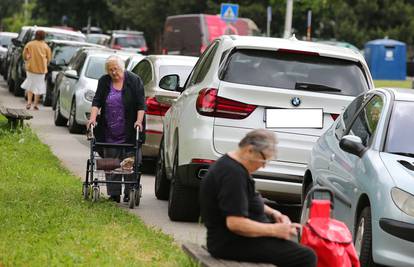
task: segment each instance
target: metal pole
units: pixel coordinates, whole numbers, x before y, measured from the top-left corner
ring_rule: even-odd
[[[267,35],[266,33],[267,37],[270,37],[270,26],[272,18],[272,10],[271,6],[268,6],[267,9]]]
[[[307,17],[307,41],[311,41],[311,27],[312,15],[312,11],[310,10],[308,10]]]
[[[24,0],[24,8],[23,6],[24,12],[24,23],[25,25],[28,24],[28,9],[27,11],[28,7],[28,0]]]
[[[289,38],[291,35],[292,22],[293,6],[293,0],[287,0],[286,5],[286,10],[285,23],[284,38]]]

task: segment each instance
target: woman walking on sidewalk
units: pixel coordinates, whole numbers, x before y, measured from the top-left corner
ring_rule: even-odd
[[[34,94],[34,110],[38,110],[38,106],[39,100],[41,95],[46,93],[46,88],[45,75],[48,71],[47,67],[51,59],[51,50],[44,40],[46,33],[41,30],[37,30],[35,36],[35,40],[28,42],[24,48],[23,53],[23,57],[26,62],[25,64],[26,70],[26,78],[21,87],[27,91],[27,102],[26,109],[30,109],[31,107],[33,96]]]

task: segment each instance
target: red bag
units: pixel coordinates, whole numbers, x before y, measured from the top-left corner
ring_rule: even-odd
[[[317,267],[360,267],[359,260],[352,242],[352,236],[348,228],[343,222],[330,218],[331,206],[333,207],[333,193],[330,189],[318,187],[309,192],[306,203],[307,203],[308,208],[310,204],[309,218],[302,230],[301,243],[302,244],[313,249],[317,255],[318,259]],[[310,203],[309,198],[313,196],[313,193],[318,191],[329,192],[331,197],[332,202],[329,200],[321,200],[313,199]]]

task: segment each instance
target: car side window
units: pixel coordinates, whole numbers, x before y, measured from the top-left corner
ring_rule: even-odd
[[[210,45],[206,50],[200,57],[197,62],[191,74],[190,75],[186,84],[186,88],[192,85],[197,84],[197,78],[204,64],[206,57],[207,59],[209,55],[212,50],[215,46],[216,45],[218,45],[218,42],[215,42],[211,44]]]
[[[86,58],[86,54],[83,53],[79,55],[70,63],[69,68],[73,70],[76,70],[78,74],[79,75]]]
[[[142,61],[138,63],[136,67],[131,71],[136,74],[142,79],[144,86],[150,82],[152,78],[152,67],[150,63],[146,60],[142,60]]]
[[[356,135],[356,136],[360,137],[364,146],[370,145],[373,137],[376,131],[378,123],[383,107],[384,103],[382,98],[378,95],[374,95],[362,109],[361,109],[350,128],[350,134]]]
[[[345,110],[342,115],[339,119],[335,127],[335,135],[338,140],[340,140],[343,136],[345,132],[349,127],[351,122],[355,115],[362,105],[366,96],[363,94],[355,98],[348,106]]]
[[[197,84],[203,81],[207,73],[211,66],[212,62],[217,50],[218,44],[217,42],[212,48],[205,60],[195,80],[196,85]]]

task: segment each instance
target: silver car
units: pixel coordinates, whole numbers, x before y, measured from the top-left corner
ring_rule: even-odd
[[[414,144],[413,140],[414,132],[413,120],[414,108],[414,91],[405,89],[375,89],[359,96],[352,102],[330,128],[319,139],[313,148],[308,168],[305,174],[302,197],[315,185],[327,186],[335,192],[334,217],[345,222],[353,233],[355,246],[361,262],[361,266],[374,266],[378,264],[390,266],[414,266]],[[301,221],[306,221],[307,208],[302,210]]]
[[[97,88],[98,80],[102,75],[106,74],[105,67],[105,60],[111,55],[116,54],[125,60],[131,54],[123,53],[111,49],[88,48],[83,48],[76,53],[69,62],[68,69],[64,71],[63,76],[56,85],[56,106],[54,114],[54,121],[56,126],[64,126],[67,124],[70,133],[79,133],[83,132],[90,115],[91,104]]]
[[[143,147],[143,155],[147,157],[157,157],[162,134],[163,132],[163,124],[164,116],[170,105],[180,94],[180,92],[163,89],[160,86],[161,78],[167,75],[174,74],[178,75],[180,82],[180,86],[183,86],[198,58],[196,57],[165,55],[150,55],[141,60],[132,71],[139,76],[140,76],[144,84],[147,110],[146,113],[146,141]],[[159,98],[163,98],[161,103],[159,102]]]
[[[125,69],[129,71],[133,71],[132,70],[145,56],[141,54],[135,54],[127,58],[127,60],[125,62]]]

